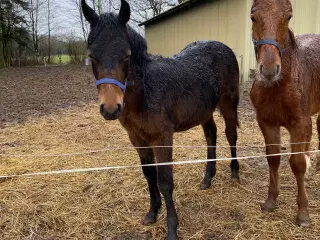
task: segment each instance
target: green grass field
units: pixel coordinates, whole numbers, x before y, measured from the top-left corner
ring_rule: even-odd
[[[64,64],[70,63],[70,56],[66,54],[62,55],[61,56],[61,63]],[[60,64],[59,56],[57,55],[53,55],[52,58],[52,63],[55,64]]]

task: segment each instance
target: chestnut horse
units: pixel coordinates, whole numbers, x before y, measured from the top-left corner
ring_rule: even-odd
[[[295,37],[293,33],[289,28],[289,22],[293,15],[291,2],[287,0],[254,0],[251,12],[253,38],[258,64],[258,69],[251,92],[251,99],[256,111],[258,124],[265,138],[267,154],[279,154],[281,145],[267,145],[271,144],[280,144],[280,126],[284,127],[290,132],[291,143],[301,143],[299,144],[291,144],[291,152],[301,152],[308,151],[311,143],[303,143],[311,141],[312,129],[311,116],[320,112],[320,35],[302,35]],[[290,166],[296,178],[298,189],[297,201],[298,207],[297,224],[301,226],[309,225],[308,200],[304,182],[306,173],[310,164],[310,158],[308,153],[302,154],[290,155]],[[273,211],[276,205],[276,200],[279,194],[279,172],[280,156],[271,156],[267,158],[269,166],[270,180],[267,200],[261,205],[262,210]],[[317,119],[318,134],[320,139],[320,115]]]
[[[130,6],[126,1],[122,0],[119,14],[107,13],[99,16],[82,0],[82,7],[85,18],[91,24],[88,44],[100,102],[100,113],[107,120],[119,119],[121,123],[126,130],[132,143],[136,147],[142,164],[146,164],[156,162],[160,163],[172,161],[172,147],[151,147],[154,146],[173,146],[173,132],[184,131],[198,125],[202,125],[208,146],[216,146],[217,131],[213,116],[214,111],[218,106],[226,123],[225,133],[231,148],[231,157],[236,158],[237,125],[238,125],[237,108],[239,100],[239,72],[237,60],[231,49],[219,42],[212,41],[202,42],[196,42],[189,45],[180,53],[170,58],[164,58],[148,54],[146,41],[127,24],[130,17]],[[161,203],[160,191],[163,196],[166,204],[167,212],[168,239],[177,239],[177,232],[178,220],[172,195],[174,189],[172,166],[159,166],[157,167],[143,167],[143,172],[148,183],[150,196],[150,209],[143,220],[144,224],[155,223]],[[209,187],[216,171],[215,162],[208,162],[206,169],[206,173],[201,185],[202,190]],[[231,177],[238,179],[239,165],[235,158],[231,162]],[[209,159],[216,159],[216,147],[207,147],[207,155]]]

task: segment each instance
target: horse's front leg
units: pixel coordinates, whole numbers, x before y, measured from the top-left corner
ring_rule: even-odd
[[[164,197],[166,205],[167,213],[167,225],[168,229],[167,236],[167,240],[173,240],[178,239],[177,232],[178,223],[178,219],[174,204],[173,197],[174,184],[173,181],[173,169],[172,165],[168,166],[167,164],[163,166],[158,166],[158,184],[161,192]],[[161,148],[158,147],[153,149],[157,163],[172,162],[172,147]],[[159,146],[172,146],[173,142],[173,132],[170,136],[162,137],[154,143]]]
[[[143,173],[148,183],[149,192],[150,196],[150,208],[148,212],[145,216],[142,222],[145,225],[151,224],[156,222],[158,212],[161,206],[161,198],[157,183],[157,170],[155,166],[143,167],[145,166],[142,167]],[[142,165],[155,163],[154,162],[154,156],[153,152],[151,148],[138,148],[141,147],[150,147],[147,143],[136,136],[130,136],[130,139],[134,146],[137,147],[136,149],[139,155],[141,162]]]
[[[308,198],[306,193],[305,184],[305,175],[310,165],[310,159],[307,154],[303,153],[291,155],[290,160],[290,165],[293,172],[296,178],[298,189],[297,202],[298,206],[297,223],[300,226],[308,226],[310,221],[308,209]],[[308,134],[311,130],[311,123],[310,119],[303,119],[298,123],[291,126],[288,129],[290,133],[291,141],[293,143],[301,143],[299,144],[292,144],[291,149],[292,153],[304,152],[306,148],[306,144],[304,142],[308,141]]]
[[[279,194],[279,173],[278,171],[280,163],[280,156],[267,156],[267,159],[269,167],[269,178],[270,176],[269,183],[268,196],[264,203],[261,204],[261,209],[264,211],[273,211],[276,206],[276,200]],[[272,126],[268,124],[262,120],[258,118],[259,126],[264,136],[266,145],[266,155],[279,154],[280,152],[280,126]]]

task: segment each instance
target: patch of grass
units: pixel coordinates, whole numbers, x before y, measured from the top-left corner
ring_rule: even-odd
[[[65,64],[70,63],[70,56],[66,54],[62,54],[64,55],[61,55],[61,64]],[[60,60],[58,55],[53,55],[52,58],[52,63],[55,64],[60,64]]]

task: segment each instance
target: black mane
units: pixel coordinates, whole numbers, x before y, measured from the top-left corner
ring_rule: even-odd
[[[147,46],[147,43],[145,39],[131,27],[127,24],[127,30],[129,38],[129,40],[131,48],[132,60],[133,62],[131,66],[133,67],[133,74],[135,79],[133,80],[141,80],[143,85],[144,83],[146,65],[146,61],[148,60]]]
[[[139,59],[146,59],[148,55],[147,50],[147,43],[145,39],[131,27],[127,24],[127,29],[129,37],[130,44],[131,46],[131,50],[135,59],[135,60],[139,61]]]

